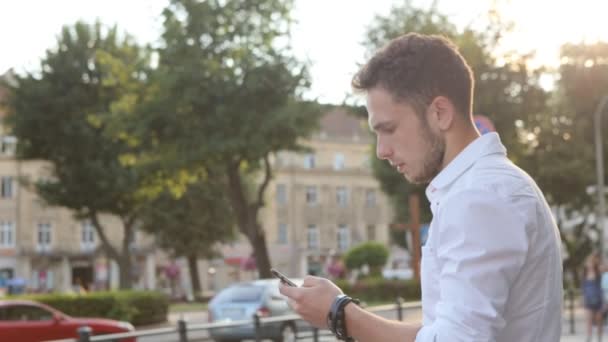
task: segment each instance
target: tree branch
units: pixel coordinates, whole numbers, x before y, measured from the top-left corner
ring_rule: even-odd
[[[244,194],[239,172],[239,163],[228,163],[226,171],[228,176],[229,192],[232,206],[236,214],[241,231],[248,236],[251,236],[247,230],[248,208],[246,199]]]
[[[269,160],[269,156],[267,153],[264,157],[264,163],[265,171],[264,178],[261,185],[258,187],[257,201],[255,204],[255,208],[256,210],[262,207],[264,203],[264,194],[272,176],[270,163]]]
[[[91,211],[88,216],[92,223],[102,243],[103,248],[108,252],[113,259],[117,261],[121,258],[121,254],[118,252],[114,246],[112,246],[107,237],[104,230],[99,221],[97,215],[96,211]]]

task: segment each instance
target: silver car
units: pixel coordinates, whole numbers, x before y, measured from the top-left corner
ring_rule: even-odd
[[[216,342],[236,341],[255,338],[255,329],[252,318],[256,312],[262,317],[268,317],[293,314],[284,296],[280,294],[278,289],[279,279],[263,279],[234,284],[222,290],[210,301],[208,306],[210,322],[225,322],[247,320],[252,322],[241,326],[210,329],[210,335]],[[281,342],[289,342],[296,341],[296,334],[298,327],[295,321],[287,321],[272,323],[263,323],[261,327],[261,338]],[[293,280],[297,285],[301,284],[302,280]]]

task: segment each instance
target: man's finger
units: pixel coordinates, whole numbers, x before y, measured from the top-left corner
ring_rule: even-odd
[[[322,278],[314,276],[306,276],[303,280],[302,288],[303,287],[312,287],[317,285],[325,279],[323,278]]]
[[[293,297],[296,297],[299,289],[295,287],[289,286],[282,283],[279,284],[279,289],[280,293],[289,298],[294,299],[296,299]]]

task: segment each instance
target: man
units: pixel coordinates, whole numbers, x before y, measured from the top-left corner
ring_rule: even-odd
[[[315,277],[306,277],[301,288],[280,287],[297,313],[317,327],[329,327],[343,338],[349,336],[359,341],[473,342],[478,341],[516,342],[537,341],[560,341],[561,327],[562,275],[559,234],[546,201],[532,179],[508,160],[505,149],[496,133],[479,134],[472,119],[473,78],[471,70],[453,45],[442,37],[408,34],[392,41],[375,55],[353,78],[353,88],[366,94],[369,124],[377,136],[377,157],[387,161],[412,183],[430,183],[426,191],[433,215],[427,242],[422,252],[421,279],[423,317],[422,324],[413,325],[387,320],[361,309],[328,280]]]

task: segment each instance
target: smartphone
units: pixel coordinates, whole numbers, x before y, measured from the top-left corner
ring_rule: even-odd
[[[271,273],[276,277],[283,283],[289,286],[294,287],[298,287],[298,286],[283,274],[275,269],[271,268]]]

